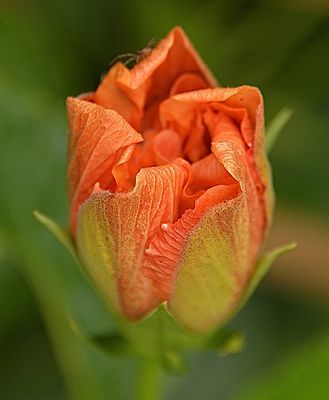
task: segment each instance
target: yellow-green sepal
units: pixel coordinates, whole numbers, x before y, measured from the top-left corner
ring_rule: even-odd
[[[192,331],[206,334],[212,332],[232,315],[235,309],[242,290],[238,276],[246,273],[249,261],[248,255],[249,247],[249,224],[246,203],[243,196],[237,197],[211,209],[203,216],[199,224],[194,229],[185,246],[184,253],[181,258],[172,293],[168,303],[168,310],[181,325]]]

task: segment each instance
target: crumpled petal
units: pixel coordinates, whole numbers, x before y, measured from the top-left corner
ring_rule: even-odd
[[[132,320],[137,320],[147,314],[160,303],[152,280],[145,276],[144,271],[145,249],[151,239],[156,233],[162,223],[172,223],[177,217],[179,197],[186,178],[185,170],[178,165],[172,164],[164,166],[143,169],[138,173],[134,190],[129,193],[118,193],[114,194],[108,191],[97,192],[90,197],[81,208],[78,219],[77,234],[77,242],[78,252],[89,274],[109,304],[119,313]]]
[[[173,129],[183,137],[195,127],[195,113],[197,109],[207,107],[216,112],[221,111],[235,122],[240,132],[245,145],[244,151],[247,155],[248,164],[252,171],[254,180],[265,211],[266,225],[269,227],[272,217],[274,198],[271,180],[271,172],[264,146],[264,133],[263,102],[261,94],[257,88],[248,86],[243,86],[235,88],[223,88],[207,89],[184,93],[173,96],[162,103],[159,110],[162,129]]]
[[[120,163],[120,159],[129,159],[133,149],[133,145],[143,140],[142,136],[133,129],[119,114],[112,110],[107,110],[95,104],[76,98],[69,97],[67,101],[69,128],[68,171],[67,173],[69,195],[71,207],[71,229],[73,233],[75,229],[76,215],[79,207],[89,196],[92,192],[94,185],[98,182],[102,188],[107,188],[114,189],[115,182],[111,172],[113,167]]]

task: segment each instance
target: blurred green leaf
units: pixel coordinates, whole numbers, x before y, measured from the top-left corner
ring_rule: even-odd
[[[291,109],[284,107],[278,112],[274,118],[270,121],[266,130],[266,149],[268,153],[270,153],[272,149],[286,125],[287,125],[293,114],[293,112]]]

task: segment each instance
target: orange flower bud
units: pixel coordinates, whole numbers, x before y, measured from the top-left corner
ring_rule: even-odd
[[[259,255],[272,215],[272,189],[269,168],[264,149],[263,105],[260,90],[247,86],[227,89],[216,87],[216,82],[180,28],[175,28],[158,45],[130,70],[120,63],[113,66],[95,92],[75,98],[69,98],[67,102],[70,129],[68,179],[71,210],[71,230],[80,256],[90,277],[112,309],[130,320],[139,320],[164,302],[175,319],[187,327],[197,331],[205,331],[213,328],[232,315],[238,306],[254,273],[256,259]]]

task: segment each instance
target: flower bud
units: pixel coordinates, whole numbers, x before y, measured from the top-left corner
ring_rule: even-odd
[[[255,271],[255,264],[263,245],[272,215],[272,189],[269,168],[264,148],[263,103],[259,89],[247,86],[229,89],[216,87],[216,82],[180,28],[176,28],[129,71],[121,62],[114,65],[95,92],[67,100],[70,130],[68,176],[71,229],[79,254],[90,277],[112,310],[130,320],[140,320],[165,301],[168,310],[178,322],[195,331],[208,331],[222,323],[235,312]]]

